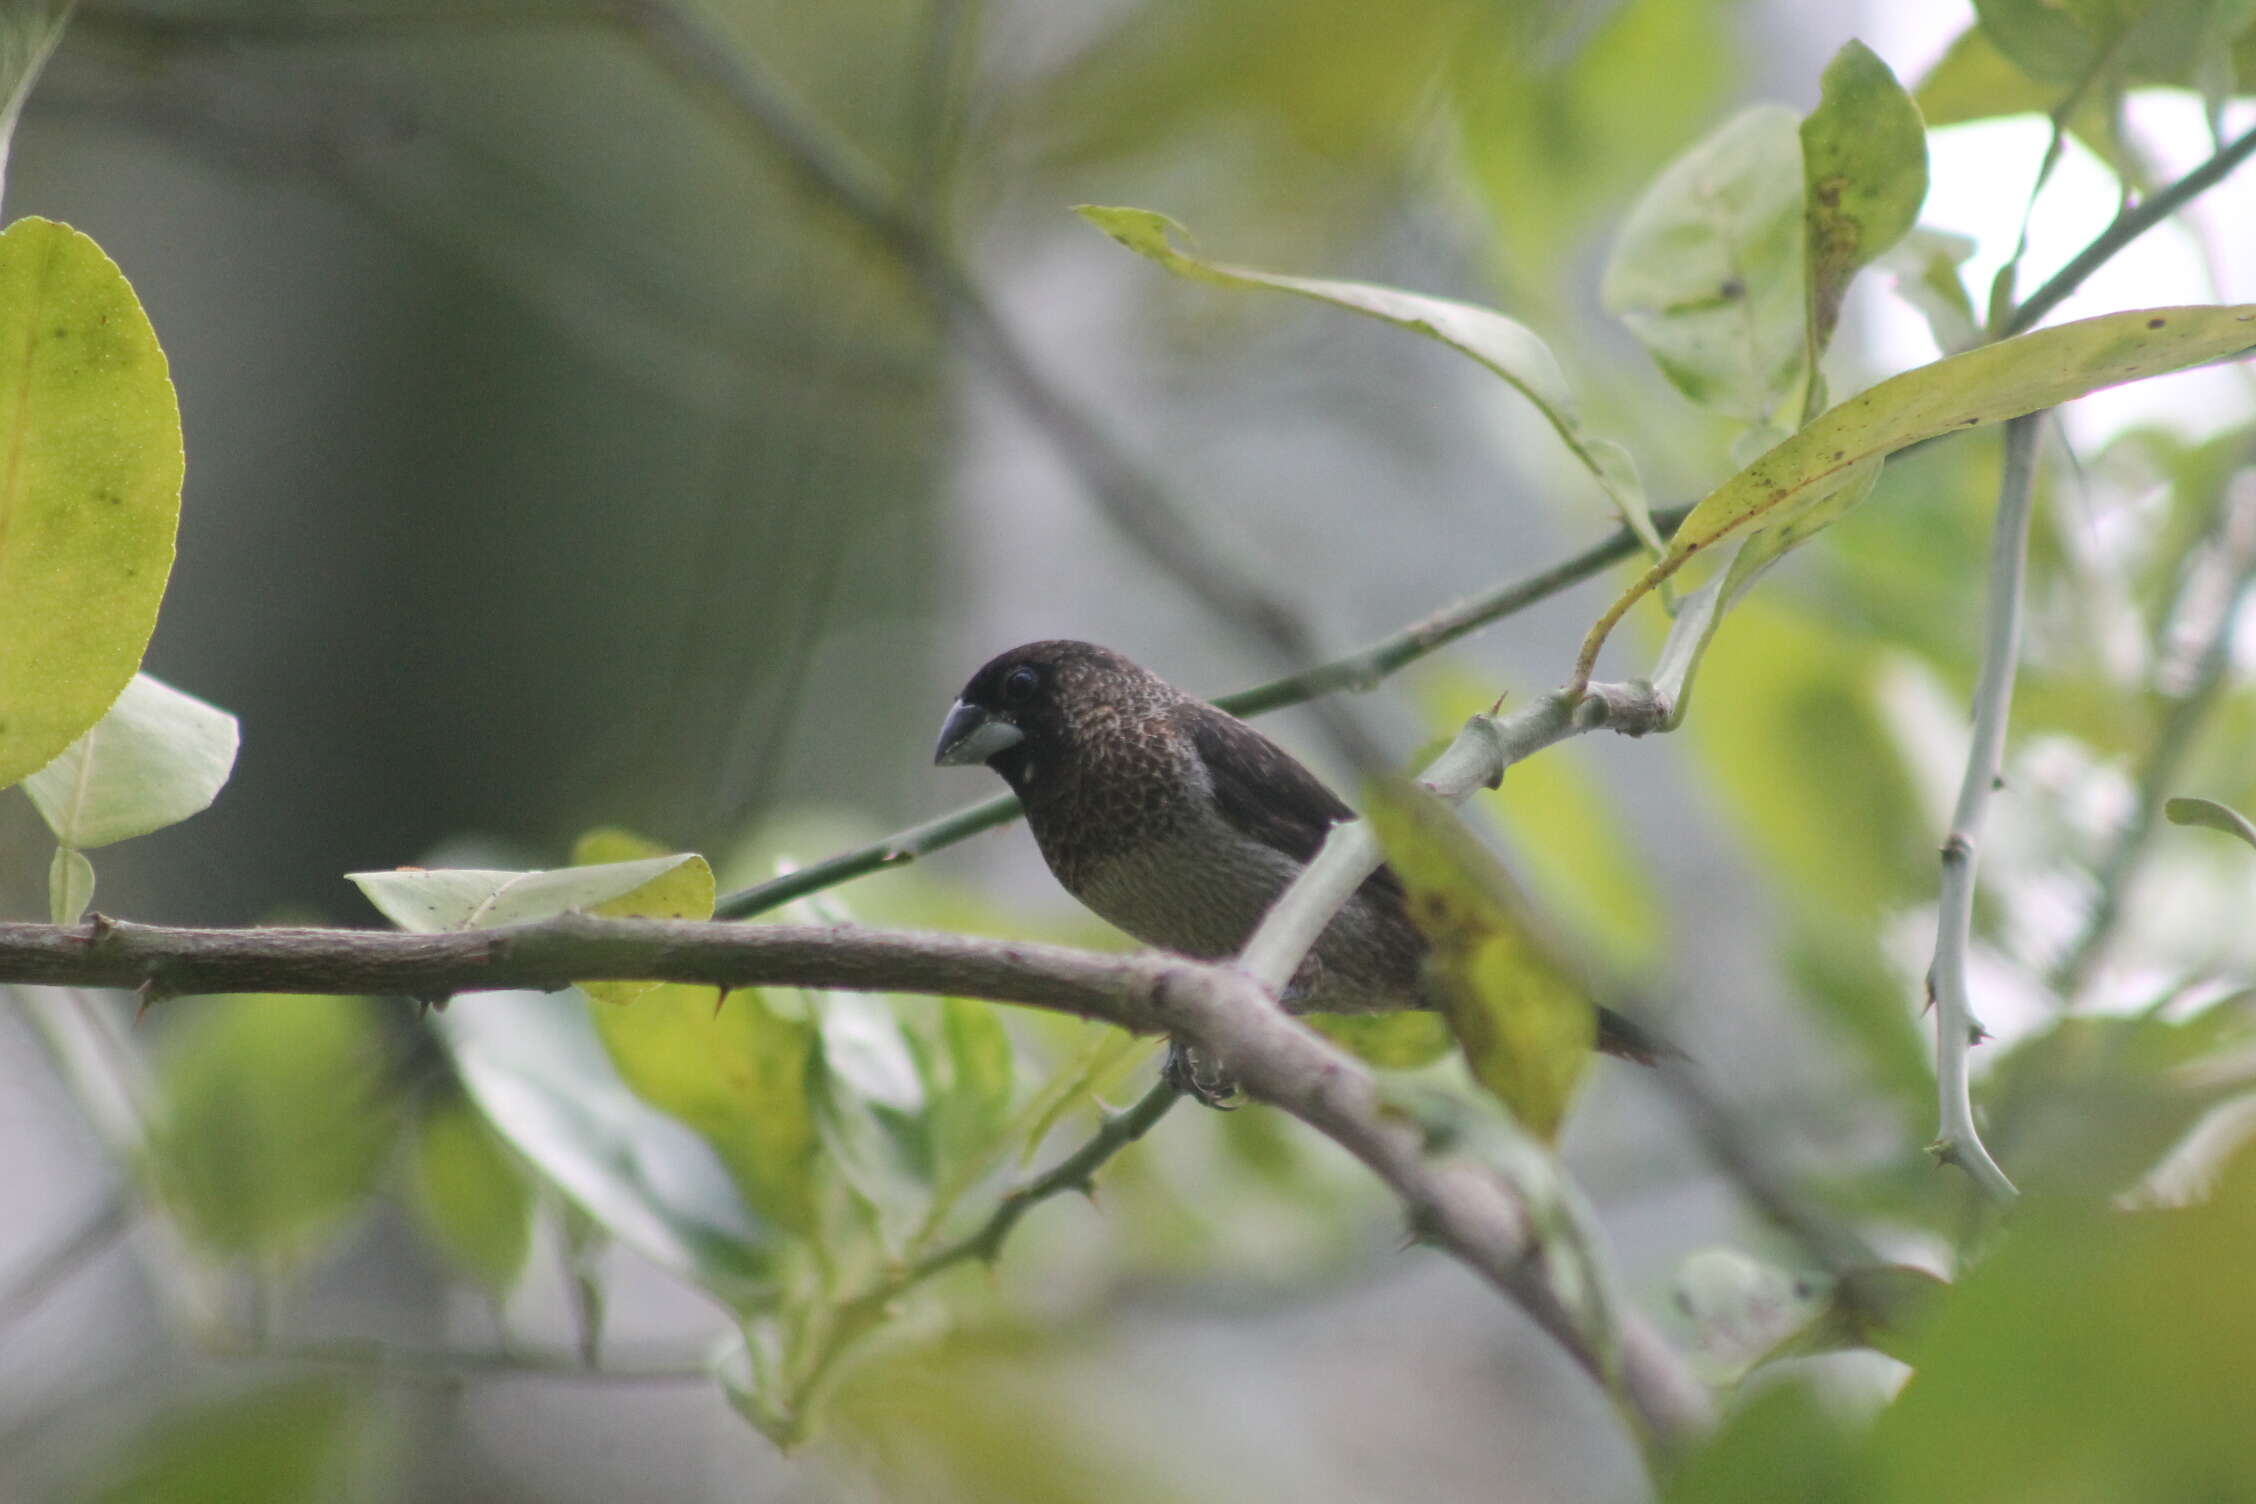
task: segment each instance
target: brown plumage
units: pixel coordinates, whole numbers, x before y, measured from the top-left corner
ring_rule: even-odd
[[[988,764],[1019,794],[1038,845],[1061,885],[1100,916],[1147,944],[1206,960],[1237,954],[1281,891],[1316,854],[1331,827],[1356,815],[1303,765],[1253,728],[1105,648],[1074,641],[1042,641],[1015,648],[990,661],[968,682],[942,728],[935,762]],[[1293,1011],[1368,1012],[1432,1006],[1424,975],[1428,944],[1411,922],[1401,882],[1383,865],[1365,881],[1320,937],[1286,995]],[[1658,1048],[1643,1030],[1601,1009],[1599,1048],[1649,1063]]]

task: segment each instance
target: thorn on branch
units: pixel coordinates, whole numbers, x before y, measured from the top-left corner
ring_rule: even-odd
[[[722,985],[716,988],[716,998],[713,1011],[714,1019],[718,1019],[732,991],[727,985]]]
[[[144,980],[134,991],[136,1001],[135,1022],[137,1023],[154,1007],[171,1000],[179,994],[161,984],[158,979],[153,976]]]
[[[1968,1039],[1970,1045],[1980,1045],[1991,1040],[1994,1036],[1978,1019],[1968,1018]]]
[[[413,1001],[418,1005],[418,1018],[424,1017],[434,1010],[444,1012],[453,994],[449,990],[414,994]]]

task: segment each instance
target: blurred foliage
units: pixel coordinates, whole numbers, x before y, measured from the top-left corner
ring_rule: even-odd
[[[163,1418],[100,1470],[106,1477],[83,1496],[100,1504],[185,1504],[189,1501],[255,1499],[264,1504],[320,1504],[349,1495],[355,1460],[366,1450],[366,1411],[346,1385],[333,1380],[305,1380],[249,1390]]]
[[[387,1047],[374,1004],[358,998],[261,995],[198,1000],[177,1005],[158,1060],[148,1148],[151,1182],[190,1239],[217,1255],[247,1256],[265,1267],[301,1262],[324,1246],[340,1221],[362,1209],[394,1140],[397,1106]]]

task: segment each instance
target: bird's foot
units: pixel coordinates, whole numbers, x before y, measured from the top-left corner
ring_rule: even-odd
[[[1243,1102],[1243,1095],[1236,1080],[1215,1060],[1179,1036],[1172,1036],[1161,1072],[1162,1081],[1206,1107],[1222,1110],[1233,1110]]]

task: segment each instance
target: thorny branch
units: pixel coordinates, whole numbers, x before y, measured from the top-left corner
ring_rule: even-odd
[[[1603,1378],[1604,1362],[1539,1274],[1530,1229],[1518,1201],[1495,1177],[1474,1167],[1433,1163],[1417,1130],[1384,1111],[1370,1071],[1277,1008],[1274,996],[1242,971],[1157,955],[1104,955],[1051,946],[874,930],[564,916],[494,930],[436,935],[323,929],[192,930],[93,919],[74,926],[0,924],[0,981],[140,988],[151,999],[192,991],[376,992],[428,996],[502,988],[554,988],[576,979],[654,979],[730,987],[773,985],[979,997],[1049,1008],[1139,1031],[1183,1034],[1227,1064],[1249,1092],[1299,1118],[1361,1159],[1405,1204],[1415,1224],[1525,1310],[1594,1378]],[[1707,1423],[1706,1395],[1659,1342],[1625,1342],[1624,1377],[1629,1402],[1648,1441],[1684,1440]]]

